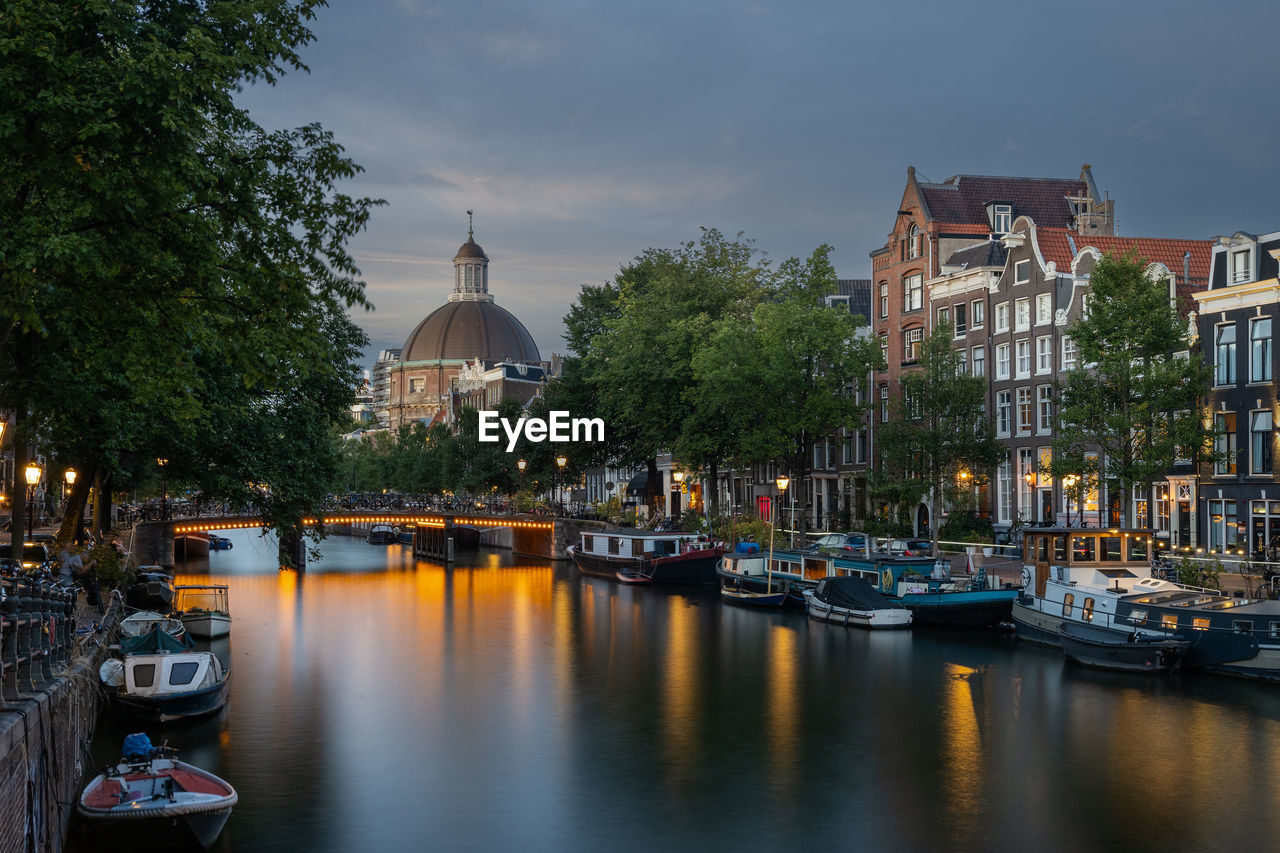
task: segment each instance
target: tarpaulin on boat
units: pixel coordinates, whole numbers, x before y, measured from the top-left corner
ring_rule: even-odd
[[[185,651],[193,646],[187,638],[180,640],[165,632],[156,626],[149,633],[134,637],[124,639],[121,643],[121,651],[125,654],[142,654],[164,652],[178,652]]]
[[[900,603],[884,596],[875,589],[864,579],[857,577],[827,577],[820,580],[814,592],[815,597],[829,605],[855,610],[870,610],[903,607]]]
[[[127,759],[132,758],[149,758],[154,748],[147,733],[133,733],[125,737],[122,749],[122,756]]]

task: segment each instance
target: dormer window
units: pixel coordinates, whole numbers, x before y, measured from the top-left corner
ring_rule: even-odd
[[[1012,220],[1012,206],[1008,204],[991,203],[987,205],[990,224],[993,234],[1006,234],[1011,230]]]
[[[1231,284],[1237,284],[1251,281],[1251,251],[1249,247],[1231,252]]]

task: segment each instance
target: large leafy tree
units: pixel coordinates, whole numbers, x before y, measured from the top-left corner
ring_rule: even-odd
[[[0,182],[0,407],[12,413],[16,462],[22,466],[28,445],[42,440],[54,457],[98,474],[78,480],[71,507],[77,512],[89,482],[143,474],[142,460],[167,456],[192,481],[234,498],[250,479],[268,486],[250,493],[271,521],[284,525],[318,501],[326,467],[334,461],[331,428],[344,417],[363,335],[344,315],[348,308],[367,304],[346,241],[365,226],[373,201],[338,193],[337,184],[359,170],[319,126],[268,132],[233,103],[236,91],[247,82],[273,83],[289,69],[302,68],[298,51],[312,38],[307,26],[320,0],[242,0],[235,2],[88,0],[73,4],[15,0],[0,10]],[[15,534],[26,512],[19,489],[14,502]],[[257,441],[250,450],[230,442]]]
[[[922,343],[917,365],[903,375],[901,395],[895,402],[895,415],[890,427],[880,432],[881,465],[878,473],[888,494],[915,499],[927,495],[930,503],[931,535],[935,555],[937,551],[942,505],[945,496],[958,492],[954,485],[961,480],[962,471],[969,477],[987,476],[999,461],[1002,446],[994,439],[991,423],[985,412],[986,377],[968,375],[960,351],[952,348],[952,326],[942,321]],[[904,483],[913,484],[914,488],[903,488]]]
[[[1103,257],[1092,270],[1087,313],[1070,326],[1069,333],[1078,346],[1083,369],[1071,372],[1059,386],[1058,427],[1054,442],[1053,470],[1058,476],[1077,475],[1080,489],[1102,478],[1112,483],[1120,495],[1128,496],[1136,484],[1147,489],[1173,469],[1178,460],[1202,461],[1213,457],[1200,410],[1202,391],[1209,383],[1208,368],[1188,357],[1187,325],[1170,299],[1165,281],[1146,275],[1147,261],[1130,254]],[[1128,515],[1127,500],[1121,500],[1122,516]],[[1150,524],[1151,518],[1125,522]]]

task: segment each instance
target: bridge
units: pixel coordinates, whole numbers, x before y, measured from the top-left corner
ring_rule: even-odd
[[[303,526],[312,527],[323,524],[326,529],[376,524],[401,525],[416,525],[414,551],[416,556],[447,560],[450,556],[447,541],[454,527],[471,526],[488,533],[486,544],[510,549],[517,554],[559,560],[568,559],[567,547],[577,541],[579,530],[599,528],[599,523],[567,518],[548,519],[530,516],[401,511],[382,513],[363,511],[337,511],[302,519]],[[139,522],[134,527],[133,553],[139,564],[171,567],[174,563],[174,539],[187,534],[224,530],[261,528],[265,526],[261,518],[241,515],[218,516]],[[305,564],[305,547],[298,542],[291,553],[297,566]]]

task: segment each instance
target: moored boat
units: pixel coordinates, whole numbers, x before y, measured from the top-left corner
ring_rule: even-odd
[[[181,585],[176,587],[175,614],[192,637],[215,639],[229,635],[232,620],[229,610],[227,585]]]
[[[160,723],[203,716],[217,712],[225,705],[229,694],[229,671],[212,651],[194,651],[157,628],[142,637],[128,639],[122,643],[123,659],[110,658],[99,669],[100,680],[111,690],[111,698],[117,708],[142,720]]]
[[[126,638],[138,637],[148,634],[154,629],[158,627],[164,632],[176,638],[181,640],[185,632],[185,626],[181,620],[155,611],[138,611],[122,619],[118,626],[120,634]]]
[[[127,604],[140,610],[150,610],[165,613],[171,612],[174,597],[173,576],[157,565],[139,567],[135,582],[127,590],[125,598]]]
[[[843,625],[875,629],[889,629],[910,627],[912,620],[912,612],[902,605],[889,599],[881,594],[864,579],[859,577],[826,577],[818,581],[814,589],[804,591],[809,618]]]
[[[629,533],[612,531],[596,533],[582,533],[579,544],[569,547],[568,552],[581,573],[618,580],[619,571],[651,578],[654,584],[690,584],[703,585],[716,583],[716,564],[723,551],[696,535],[645,532]]]
[[[887,557],[874,560],[874,566],[880,570],[879,591],[910,609],[913,615],[913,625],[927,625],[953,627],[979,627],[997,625],[1009,621],[1014,600],[1020,592],[1015,587],[1001,588],[994,576],[989,577],[981,572],[953,574],[949,563],[928,558]]]
[[[1095,625],[1073,622],[1062,622],[1059,627],[1060,639],[1066,658],[1086,666],[1114,670],[1151,673],[1166,672],[1180,664],[1186,651],[1192,646],[1192,640],[1164,635],[1147,634],[1139,631],[1122,631]]]
[[[229,538],[216,535],[210,533],[209,540],[209,546],[210,550],[229,550],[233,548],[233,543]]]
[[[146,734],[139,733],[126,736],[121,761],[95,777],[81,794],[77,808],[84,830],[93,835],[94,849],[110,846],[138,850],[172,846],[189,846],[192,839],[204,849],[213,847],[239,797],[232,786],[214,774],[171,757],[172,749],[153,747]]]
[[[393,544],[397,542],[397,535],[391,525],[387,524],[374,524],[366,536],[366,541],[368,544],[383,545]]]

